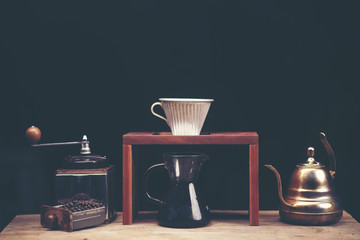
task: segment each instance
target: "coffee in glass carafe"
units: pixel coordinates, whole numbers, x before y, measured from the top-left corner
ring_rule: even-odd
[[[158,217],[159,225],[167,227],[183,228],[200,227],[207,225],[210,221],[210,213],[208,208],[198,190],[197,182],[203,162],[209,159],[204,153],[165,153],[163,155],[164,163],[154,165],[147,169],[144,175],[144,182],[145,192],[148,199],[160,206]],[[170,185],[167,196],[165,201],[152,197],[148,192],[148,179],[152,172],[158,168],[163,168],[167,169],[170,177]]]

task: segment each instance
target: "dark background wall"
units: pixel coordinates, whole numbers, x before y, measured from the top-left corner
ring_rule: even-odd
[[[2,227],[16,214],[38,212],[40,204],[50,204],[53,200],[53,171],[60,167],[62,158],[68,154],[77,154],[78,146],[36,149],[28,148],[24,135],[26,127],[37,125],[43,132],[42,142],[75,141],[87,134],[94,152],[104,154],[121,170],[122,158],[122,134],[132,131],[169,131],[165,123],[150,113],[150,105],[160,97],[194,97],[215,99],[204,126],[203,131],[257,131],[260,136],[260,209],[276,209],[278,205],[275,178],[263,165],[269,163],[277,167],[286,183],[295,165],[306,159],[306,148],[313,145],[317,151],[316,159],[327,165],[326,154],[318,139],[318,132],[324,131],[333,147],[338,161],[335,185],[346,210],[359,219],[360,211],[356,194],[359,190],[359,159],[358,152],[360,128],[359,87],[360,68],[359,1],[146,1],[90,2],[28,2],[2,1],[0,5],[0,99],[1,108],[0,155],[0,215]],[[202,182],[213,208],[247,209],[248,200],[247,159],[246,149],[234,149],[230,146],[203,150],[213,158],[204,169]],[[145,166],[161,161],[160,153],[166,149],[150,149],[143,149]],[[118,210],[121,210],[121,175],[118,184]]]

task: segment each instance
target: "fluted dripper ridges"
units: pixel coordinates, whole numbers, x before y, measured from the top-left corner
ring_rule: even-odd
[[[168,123],[172,131],[173,135],[199,135],[204,123],[211,104],[211,101],[200,102],[196,102],[192,101],[188,102],[184,101],[163,101],[162,104]]]

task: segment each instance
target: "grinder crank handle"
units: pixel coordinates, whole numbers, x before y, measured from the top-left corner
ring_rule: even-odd
[[[83,135],[83,137],[82,141],[66,142],[48,143],[44,143],[38,144],[41,138],[41,133],[40,129],[34,126],[32,126],[27,129],[25,133],[28,140],[31,144],[31,147],[40,147],[55,146],[72,145],[76,145],[81,144],[81,149],[80,154],[91,154],[91,151],[89,146],[89,142],[86,135]]]

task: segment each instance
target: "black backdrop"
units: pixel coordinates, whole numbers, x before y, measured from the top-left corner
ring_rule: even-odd
[[[26,127],[37,125],[43,132],[42,142],[72,141],[80,140],[83,134],[88,134],[94,152],[106,154],[121,172],[122,154],[122,134],[132,131],[169,131],[165,123],[150,113],[150,105],[160,97],[194,97],[215,99],[204,126],[203,131],[257,131],[260,137],[260,209],[276,209],[278,205],[275,178],[263,165],[269,163],[277,167],[286,183],[295,165],[306,159],[306,148],[313,145],[317,150],[316,159],[327,165],[326,154],[318,139],[319,132],[324,131],[333,147],[338,161],[336,185],[345,209],[359,219],[360,211],[358,206],[359,178],[358,136],[360,132],[359,93],[360,62],[359,1],[140,1],[96,2],[28,2],[2,1],[0,5],[0,93],[1,115],[0,148],[1,225],[5,225],[14,214],[38,212],[38,205],[52,202],[53,186],[51,180],[55,169],[59,167],[64,156],[78,152],[78,147],[58,147],[34,150],[28,147],[24,135]],[[203,182],[214,208],[247,209],[247,155],[230,148],[205,149],[214,159],[202,173],[208,180]],[[162,150],[152,148],[143,150],[155,161],[161,161],[158,154]],[[118,200],[121,211],[121,176],[119,176]],[[245,164],[237,162],[243,157]]]

